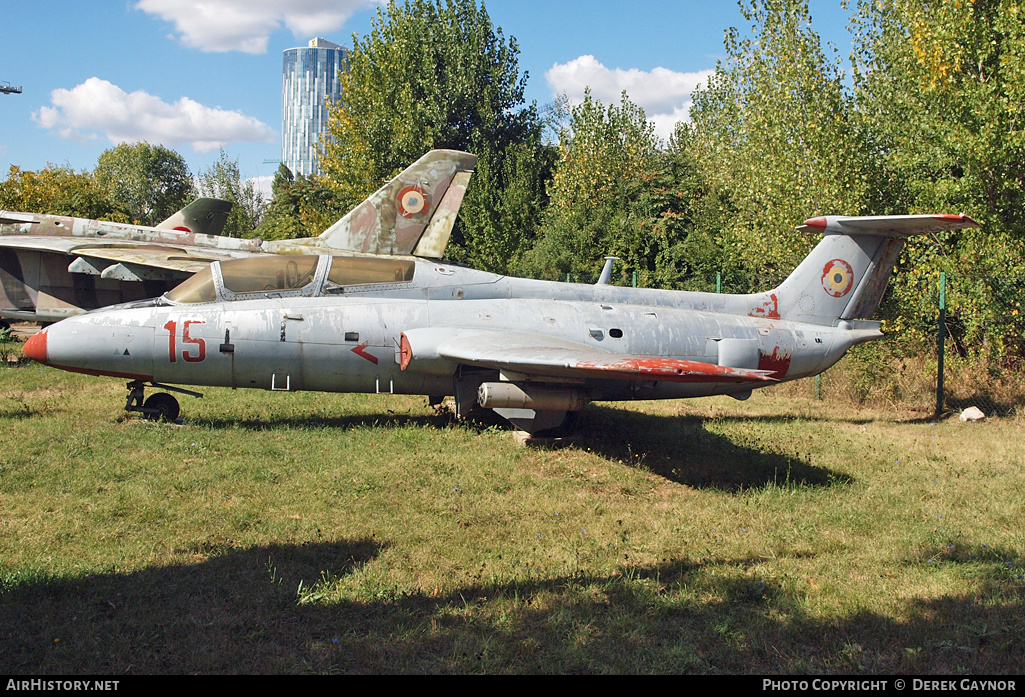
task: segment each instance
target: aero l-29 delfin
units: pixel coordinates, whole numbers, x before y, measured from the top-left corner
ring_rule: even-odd
[[[383,201],[376,193],[316,238],[274,241],[220,237],[231,206],[230,202],[207,198],[198,199],[154,228],[58,215],[0,211],[0,318],[46,322],[54,322],[95,308],[162,295],[212,262],[272,254],[391,254],[441,258],[477,157],[457,151],[432,151],[395,177],[390,189],[421,191],[435,203],[415,217],[394,219],[393,195]]]
[[[215,262],[160,298],[108,308],[65,320],[38,333],[25,344],[24,353],[36,361],[67,370],[128,379],[128,410],[175,419],[180,408],[166,391],[143,398],[147,385],[199,395],[167,384],[262,388],[269,390],[421,394],[434,403],[453,395],[458,418],[478,409],[491,410],[522,430],[536,434],[557,429],[591,401],[666,399],[728,394],[744,400],[755,388],[822,373],[854,345],[882,337],[879,323],[867,320],[876,309],[906,236],[977,226],[964,214],[876,217],[823,217],[807,220],[800,230],[821,232],[824,237],[782,285],[762,293],[736,295],[609,286],[606,272],[595,286],[507,277],[427,259],[318,254],[253,258]],[[395,220],[421,221],[437,204],[431,194],[414,184],[382,188],[378,193],[393,204]]]

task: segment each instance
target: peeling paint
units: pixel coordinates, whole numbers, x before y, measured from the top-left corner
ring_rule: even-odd
[[[590,370],[602,372],[609,377],[628,379],[636,379],[644,377],[670,382],[741,382],[754,381],[763,382],[770,379],[758,373],[711,364],[685,360],[653,357],[652,358],[632,359],[609,363],[577,362],[573,367],[582,370]]]
[[[772,319],[780,319],[779,306],[778,298],[776,293],[770,293],[761,305],[752,308],[748,315],[754,317]]]
[[[791,352],[783,350],[778,346],[773,349],[772,354],[766,354],[760,351],[759,358],[758,369],[761,370],[771,371],[771,376],[779,381],[785,378],[789,370],[792,358]]]

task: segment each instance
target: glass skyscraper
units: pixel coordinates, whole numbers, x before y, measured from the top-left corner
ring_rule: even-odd
[[[283,51],[282,114],[282,146],[281,161],[295,174],[308,175],[319,172],[318,146],[322,135],[326,128],[328,103],[338,99],[341,93],[338,77],[347,49],[321,38],[313,38],[307,47],[293,48]]]

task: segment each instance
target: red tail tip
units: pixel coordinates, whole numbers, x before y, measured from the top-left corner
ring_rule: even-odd
[[[809,227],[820,229],[826,229],[827,225],[827,221],[826,217],[817,217],[810,219],[806,220],[804,224]]]

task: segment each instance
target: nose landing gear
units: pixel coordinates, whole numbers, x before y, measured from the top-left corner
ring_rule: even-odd
[[[179,422],[180,407],[177,399],[172,395],[165,392],[152,394],[149,398],[145,398],[146,383],[138,380],[128,383],[127,388],[129,392],[126,402],[125,411],[130,412],[137,412],[143,414],[146,419],[156,421],[162,419],[169,422]],[[153,382],[151,386],[184,394],[200,398],[204,395],[200,393]]]

